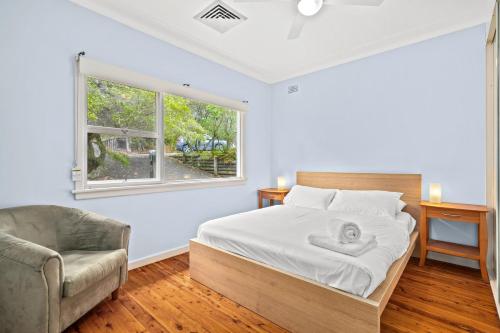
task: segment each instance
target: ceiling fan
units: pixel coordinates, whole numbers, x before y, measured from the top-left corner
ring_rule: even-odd
[[[288,39],[295,39],[299,37],[307,18],[316,15],[324,5],[338,5],[361,6],[377,6],[381,5],[384,0],[292,0],[297,2],[297,8],[298,12],[293,20],[291,28],[288,35]],[[233,0],[236,2],[262,2],[277,1],[279,0]]]

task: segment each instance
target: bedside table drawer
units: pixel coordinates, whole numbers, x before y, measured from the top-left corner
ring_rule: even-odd
[[[282,200],[285,196],[284,194],[278,193],[265,193],[264,191],[263,196],[263,198],[267,199],[276,200]]]
[[[462,222],[477,223],[477,225],[480,221],[480,214],[477,212],[464,210],[450,209],[431,207],[427,207],[427,218],[437,218],[447,220],[458,221]]]

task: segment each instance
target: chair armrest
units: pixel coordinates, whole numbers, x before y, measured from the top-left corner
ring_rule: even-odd
[[[130,226],[100,215],[90,212],[78,211],[78,217],[69,221],[62,226],[63,231],[59,233],[60,237],[59,242],[63,251],[72,250],[83,250],[98,251],[122,249],[128,250],[128,246],[130,234]]]
[[[16,262],[28,266],[34,271],[40,272],[48,260],[52,258],[60,258],[59,253],[50,249],[28,241],[12,236],[12,235],[0,232],[0,258]]]
[[[6,331],[19,332],[59,332],[60,299],[62,294],[63,271],[62,260],[58,253],[49,249],[4,233],[0,232],[0,324]]]

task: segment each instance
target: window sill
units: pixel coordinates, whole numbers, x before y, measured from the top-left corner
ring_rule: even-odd
[[[240,177],[235,177],[233,178],[190,181],[185,181],[174,183],[169,183],[123,186],[107,187],[78,190],[72,191],[76,200],[87,199],[121,196],[164,192],[181,190],[198,189],[219,187],[245,185],[246,181],[246,178]]]

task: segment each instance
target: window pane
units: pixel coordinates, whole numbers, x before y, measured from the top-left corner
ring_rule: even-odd
[[[87,116],[89,125],[101,126],[119,128],[125,128],[148,131],[155,131],[156,107],[156,93],[154,92],[128,86],[100,79],[90,77],[87,79],[88,93],[88,109]]]
[[[219,106],[205,103],[178,96],[168,95],[163,99],[164,107],[165,173],[167,181],[229,177],[238,176],[237,163],[238,154],[237,150],[238,112]]]
[[[88,180],[93,181],[116,180],[139,179],[152,179],[156,177],[155,148],[155,139],[150,138],[130,137],[122,137],[90,133],[88,135],[88,154],[87,158]]]

